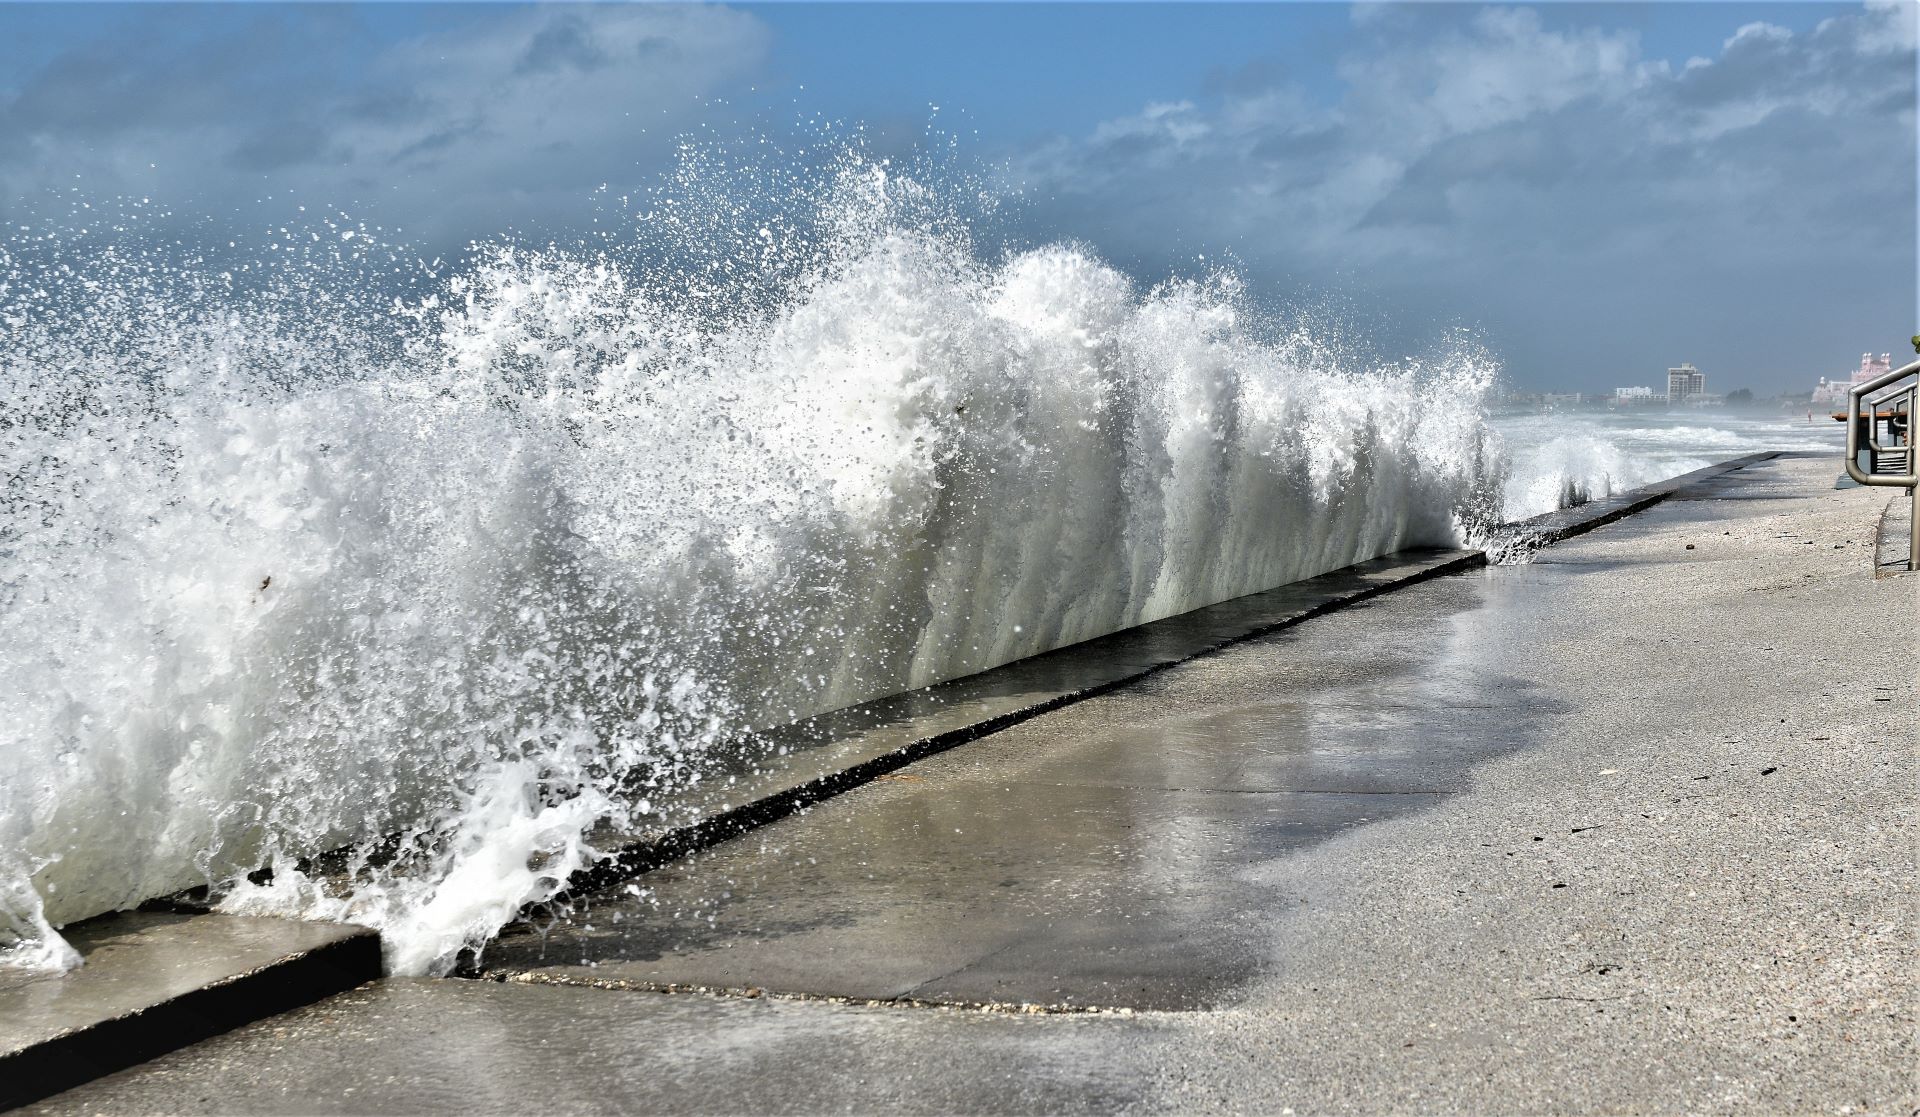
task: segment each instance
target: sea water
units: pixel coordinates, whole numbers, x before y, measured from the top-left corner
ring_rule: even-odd
[[[1505,519],[1517,520],[1625,491],[1753,452],[1807,450],[1843,454],[1845,431],[1824,405],[1790,412],[1699,407],[1671,408],[1658,404],[1548,411],[1494,408],[1488,419],[1512,465],[1502,494]]]
[[[1738,451],[1689,436],[1651,457],[1629,428],[1485,418],[1496,362],[1467,341],[1394,362],[1361,356],[1309,320],[1260,315],[1232,273],[1148,283],[1071,244],[987,252],[950,195],[870,159],[846,157],[771,213],[715,193],[654,198],[618,233],[570,246],[476,243],[457,265],[414,258],[343,215],[301,217],[231,242],[203,229],[147,231],[137,211],[18,231],[0,254],[0,851],[0,947],[13,965],[75,965],[56,925],[199,884],[228,910],[361,922],[381,929],[394,972],[438,973],[597,858],[595,832],[643,828],[759,728],[945,679],[1418,544],[1467,543],[1513,517]]]

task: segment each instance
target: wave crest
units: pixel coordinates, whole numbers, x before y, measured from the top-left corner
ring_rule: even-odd
[[[618,249],[488,247],[457,273],[401,300],[321,266],[288,268],[250,286],[193,264],[65,254],[53,272],[8,256],[0,371],[14,415],[1,427],[0,620],[14,637],[0,652],[0,846],[26,858],[8,878],[16,940],[49,942],[47,926],[205,882],[234,910],[358,920],[383,929],[396,972],[440,972],[593,859],[595,828],[641,826],[705,776],[711,751],[752,731],[1316,574],[1407,545],[1451,542],[1497,518],[1501,473],[1480,418],[1493,364],[1471,346],[1431,361],[1361,368],[1312,335],[1258,318],[1230,274],[1143,288],[1084,249],[1059,244],[986,260],[928,186],[855,159],[813,196],[807,222],[743,217],[704,249],[645,266]],[[701,225],[684,206],[661,218],[684,250]],[[301,860],[329,851],[326,873]]]

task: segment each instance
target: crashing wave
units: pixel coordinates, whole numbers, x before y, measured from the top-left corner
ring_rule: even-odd
[[[1497,517],[1502,478],[1480,417],[1492,364],[1476,351],[1372,368],[1253,314],[1231,275],[1144,287],[1082,248],[1058,244],[988,259],[926,185],[849,158],[794,217],[704,234],[699,208],[661,206],[640,230],[671,228],[678,251],[660,259],[607,243],[571,248],[485,247],[447,279],[418,276],[403,299],[308,257],[249,276],[226,265],[17,237],[0,260],[0,377],[8,407],[0,425],[0,626],[0,870],[0,932],[28,964],[71,965],[50,926],[204,883],[233,910],[354,920],[382,929],[394,971],[439,973],[598,856],[591,834],[655,820],[706,773],[710,752],[742,734],[1313,575],[1411,544],[1454,542]],[[326,874],[301,868],[321,851],[340,851]]]

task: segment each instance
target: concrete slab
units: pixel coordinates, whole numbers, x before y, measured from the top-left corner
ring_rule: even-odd
[[[596,834],[595,846],[614,852],[613,858],[579,875],[573,885],[578,892],[612,885],[732,838],[868,782],[907,764],[1183,662],[1396,589],[1481,566],[1487,560],[1480,551],[1410,549],[1288,585],[1156,621],[960,679],[818,716],[754,736],[730,764],[711,756],[712,777],[695,789],[661,797],[661,827],[636,834]],[[1780,455],[1763,451],[1517,524],[1505,552],[1527,552],[1579,535],[1703,486],[1724,485],[1741,470]]]
[[[643,834],[597,834],[595,847],[615,851],[612,859],[581,874],[574,882],[576,892],[612,885],[760,827],[919,760],[1186,661],[1399,588],[1484,564],[1484,554],[1471,550],[1411,549],[1268,591],[1239,598],[1022,660],[973,676],[819,716],[767,732],[696,788],[663,797],[660,816],[668,824]]]
[[[104,916],[66,929],[66,938],[85,959],[82,967],[59,975],[0,969],[0,1107],[18,1105],[271,1014],[327,997],[379,976],[381,964],[378,936],[360,927],[217,915],[186,915],[131,912]]]
[[[1371,679],[1385,709],[1450,699],[1464,673],[1486,672],[1514,683],[1493,709],[1457,701],[1440,716],[1536,719],[1521,749],[1497,749],[1467,769],[1429,768],[1410,789],[1451,771],[1456,781],[1419,809],[1358,823],[1235,868],[1228,886],[1263,899],[1264,938],[1243,940],[1262,955],[1219,1009],[1122,1017],[1030,1015],[465,982],[376,986],[199,1044],[53,1099],[44,1112],[478,1112],[1001,1111],[1614,1113],[1618,1112],[1914,1112],[1916,992],[1916,679],[1910,646],[1850,676],[1866,617],[1912,627],[1915,580],[1872,578],[1870,553],[1843,549],[1870,527],[1884,497],[1831,489],[1832,459],[1774,461],[1754,470],[1779,499],[1678,501],[1545,553],[1554,560],[1426,583],[1314,622],[1331,661],[1308,663],[1288,639],[1246,643],[1040,717],[940,758],[951,762],[1000,746],[1030,758],[1121,726],[1286,701],[1292,689]],[[1181,823],[1155,848],[1172,888],[1209,866],[1218,833]],[[1268,778],[1258,762],[1242,777],[1228,764],[1182,768],[1209,797]],[[954,772],[953,795],[989,794],[992,783]],[[1357,780],[1368,774],[1333,751],[1323,762]],[[1375,661],[1413,665],[1396,682]]]
[[[1506,549],[1511,552],[1535,550],[1597,529],[1681,495],[1690,499],[1711,498],[1715,492],[1746,491],[1746,483],[1752,479],[1741,474],[1753,466],[1792,455],[1765,451],[1734,458],[1659,482],[1533,518],[1516,525],[1515,537]]]
[[[647,1114],[788,1113],[1115,1113],[1150,1089],[1154,1063],[1146,1054],[1162,1043],[1167,1026],[1150,1018],[1015,1015],[498,984],[484,981],[389,979],[203,1045],[190,1061],[174,1055],[165,1065],[122,1073],[27,1111],[34,1114],[109,1113],[331,1114],[400,1113],[643,1113]]]
[[[1184,1009],[1216,1006],[1260,967],[1265,915],[1276,899],[1236,881],[1238,869],[1367,821],[1423,806],[1460,784],[1472,763],[1525,744],[1536,720],[1523,684],[1499,669],[1500,648],[1465,647],[1451,638],[1462,612],[1491,607],[1526,613],[1535,596],[1498,593],[1488,581],[1450,581],[1438,604],[1406,616],[1390,640],[1353,648],[1311,627],[1260,639],[1302,668],[1275,681],[1278,696],[1191,711],[1161,703],[1089,728],[1102,709],[1137,707],[1132,697],[1097,696],[1078,733],[1043,741],[1006,729],[956,755],[921,761],[894,786],[872,788],[646,877],[644,896],[599,895],[586,903],[592,914],[555,933],[512,928],[485,953],[486,973],[664,988],[766,989],[859,998]],[[1378,563],[1148,626],[1210,648],[1304,611],[1382,573]],[[1526,531],[1557,540],[1680,493],[1701,500],[1770,455],[1758,455],[1534,522]],[[1100,672],[1106,655],[1142,632],[1081,645],[962,685],[1035,694],[1078,672]],[[1203,851],[1171,871],[1165,850]]]
[[[1244,869],[1362,824],[1424,807],[1462,786],[1473,763],[1525,745],[1554,702],[1498,665],[1504,650],[1459,640],[1460,617],[1481,610],[1527,610],[1532,599],[1482,579],[1448,579],[1415,608],[1396,607],[1392,640],[1357,647],[1310,624],[1258,640],[1261,686],[1226,702],[1216,690],[1169,702],[1169,691],[1192,687],[1196,664],[984,738],[640,879],[645,895],[599,894],[562,928],[513,927],[485,952],[483,970],[493,976],[657,988],[764,989],[871,1000],[1188,1009],[1224,1004],[1268,960],[1263,945],[1273,913],[1289,901],[1244,877]]]

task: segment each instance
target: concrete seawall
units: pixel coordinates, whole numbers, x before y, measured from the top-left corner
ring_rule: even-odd
[[[685,857],[893,772],[902,766],[1185,662],[1411,585],[1478,567],[1489,560],[1480,550],[1420,549],[1377,558],[1333,572],[1072,645],[974,675],[813,718],[775,732],[786,747],[774,756],[757,755],[729,781],[712,780],[692,803],[704,809],[702,821],[647,835],[604,835],[597,846],[614,852],[613,859],[583,873],[574,884],[580,891],[604,887]],[[1717,483],[1779,455],[1765,451],[1742,456],[1660,482],[1513,524],[1500,548],[1505,555],[1529,552],[1592,531],[1702,485]]]
[[[1327,616],[1239,640],[903,767],[643,879],[650,897],[602,896],[577,923],[501,946],[482,961],[504,982],[380,982],[61,1095],[47,1111],[121,1110],[308,1111],[644,1108],[655,1111],[1265,1109],[1487,1111],[1911,1109],[1914,1017],[1914,578],[1873,578],[1873,531],[1883,494],[1831,490],[1832,460],[1787,458],[1677,484],[1658,506],[1519,565],[1429,579]],[[1858,678],[1841,667],[1878,625],[1902,636],[1901,653]]]

